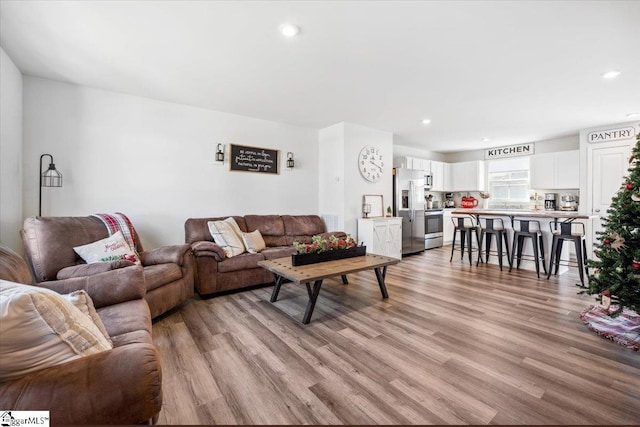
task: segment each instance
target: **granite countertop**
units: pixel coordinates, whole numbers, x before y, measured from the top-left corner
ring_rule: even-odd
[[[554,211],[542,210],[526,210],[492,209],[463,208],[457,208],[452,211],[453,214],[466,214],[477,215],[500,216],[521,217],[570,219],[587,219],[598,218],[598,215],[593,215],[582,213],[575,211],[562,211],[558,210]]]

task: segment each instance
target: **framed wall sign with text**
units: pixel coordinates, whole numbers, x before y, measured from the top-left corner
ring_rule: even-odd
[[[270,149],[237,145],[231,144],[230,155],[230,170],[235,171],[241,171],[274,174],[279,174],[279,166],[278,162],[279,156],[279,151]]]

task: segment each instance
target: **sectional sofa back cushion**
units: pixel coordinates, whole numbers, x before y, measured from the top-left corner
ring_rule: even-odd
[[[83,313],[67,299],[53,291],[47,289],[0,280],[0,355],[0,382],[19,378],[33,372],[113,348],[112,344],[95,324],[88,314]]]
[[[55,280],[58,272],[62,268],[83,263],[81,259],[72,248],[95,242],[109,237],[106,227],[98,218],[92,217],[30,217],[25,220],[22,232],[23,241],[25,246],[27,256],[31,264],[36,282]],[[143,249],[138,236],[136,234],[136,250],[139,254]]]
[[[248,233],[249,232],[259,230],[267,247],[288,246],[289,244],[285,236],[285,230],[284,223],[280,215],[247,215],[244,217]]]
[[[225,220],[228,216],[224,217],[196,218],[190,218],[185,221],[185,244],[191,244],[200,241],[207,241],[214,242],[209,229],[208,223],[212,221],[220,221]],[[242,232],[248,232],[243,216],[231,216],[235,221]]]
[[[233,216],[242,232],[250,232],[259,230],[267,247],[286,246],[292,245],[294,241],[310,242],[313,235],[322,234],[327,232],[323,221],[318,215],[247,215],[243,217],[239,216]],[[213,218],[188,218],[185,223],[185,243],[190,244],[200,241],[213,241],[207,225],[208,221],[223,220],[228,217],[215,217]]]
[[[325,224],[319,216],[313,215],[296,215],[298,216],[283,215],[282,218],[284,224],[288,245],[291,245],[295,241],[303,243],[311,243],[311,236],[322,234],[326,232]]]

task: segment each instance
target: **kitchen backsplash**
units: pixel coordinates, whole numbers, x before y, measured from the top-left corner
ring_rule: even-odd
[[[539,191],[531,189],[529,202],[511,202],[507,203],[503,202],[495,201],[489,198],[488,206],[492,209],[528,209],[532,210],[539,209],[544,209],[544,201],[546,192],[543,190]],[[431,195],[431,202],[438,202],[433,204],[433,206],[444,207],[445,194],[451,194],[456,207],[461,207],[461,200],[463,196],[472,196],[478,200],[478,206],[482,207],[483,203],[479,192],[459,192],[449,193],[425,190],[425,207],[428,200],[428,196]],[[557,205],[559,210],[562,203],[563,196],[573,196],[578,206],[580,201],[580,194],[579,190],[565,190],[567,191],[555,192],[557,199]]]

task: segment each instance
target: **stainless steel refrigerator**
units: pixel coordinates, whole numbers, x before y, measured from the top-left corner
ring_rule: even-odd
[[[425,178],[424,171],[411,169],[400,168],[396,168],[395,171],[393,187],[394,197],[394,214],[402,218],[402,254],[407,255],[425,250],[425,210],[424,187]]]

